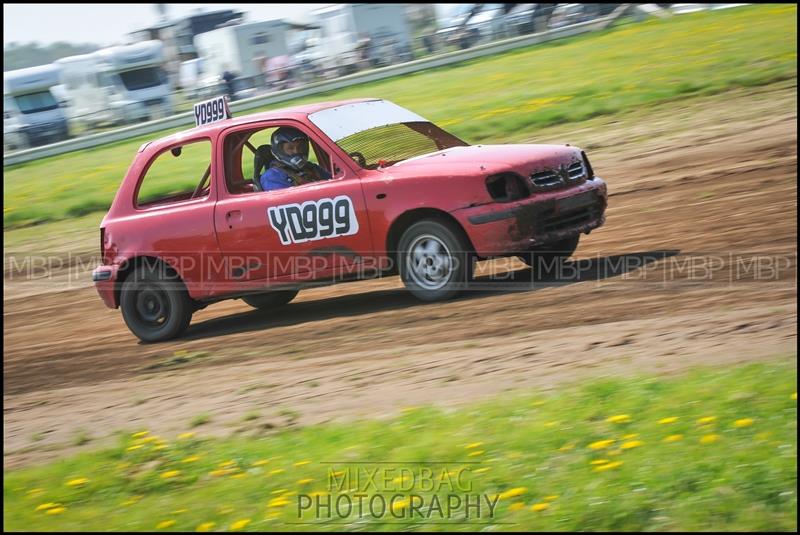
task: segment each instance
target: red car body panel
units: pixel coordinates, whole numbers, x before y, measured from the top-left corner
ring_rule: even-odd
[[[569,165],[586,160],[579,148],[557,145],[482,145],[451,148],[373,170],[361,168],[310,120],[308,114],[345,104],[374,100],[370,99],[315,104],[229,119],[143,144],[127,172],[110,209],[102,223],[103,263],[93,275],[98,292],[107,306],[118,308],[119,269],[142,256],[159,258],[174,268],[186,285],[189,295],[196,300],[213,300],[284,284],[325,279],[363,269],[367,263],[379,270],[389,266],[391,226],[415,210],[434,211],[459,223],[479,257],[510,255],[570,234],[587,232],[603,224],[607,197],[605,182],[593,176],[554,191],[536,191],[519,200],[499,203],[487,191],[487,177],[510,173],[524,180],[545,168],[562,173]],[[230,193],[226,184],[223,157],[224,137],[237,131],[289,124],[307,132],[332,159],[334,179],[268,192]],[[136,190],[149,164],[162,152],[198,139],[211,141],[211,184],[205,197],[140,208],[135,206]],[[283,244],[275,227],[270,228],[268,210],[273,207],[344,197],[351,199],[358,232],[332,239]],[[574,217],[559,228],[561,212],[584,210],[581,221]]]

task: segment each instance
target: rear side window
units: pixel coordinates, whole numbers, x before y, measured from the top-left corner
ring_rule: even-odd
[[[202,197],[208,194],[211,181],[210,169],[212,148],[210,140],[202,140],[179,146],[175,146],[157,155],[147,170],[137,192],[136,203],[137,207],[143,207],[172,202],[190,200],[203,180],[197,197]]]

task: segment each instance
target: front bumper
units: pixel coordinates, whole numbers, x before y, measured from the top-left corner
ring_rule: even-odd
[[[114,265],[103,265],[95,269],[92,274],[92,279],[95,285],[97,291],[104,303],[109,308],[117,308],[118,306],[116,289],[118,266]]]
[[[590,231],[601,226],[605,221],[605,211],[607,204],[607,185],[602,179],[596,177],[581,184],[562,190],[533,194],[522,200],[505,203],[495,203],[456,210],[452,214],[460,223],[467,233],[478,256],[485,258],[505,256],[521,253],[539,245],[554,243],[565,238]]]

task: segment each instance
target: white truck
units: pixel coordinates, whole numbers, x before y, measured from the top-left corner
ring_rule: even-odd
[[[59,68],[52,64],[4,72],[4,150],[17,150],[63,140],[69,138],[69,129],[63,103],[58,100],[51,89],[59,83]]]
[[[61,81],[69,101],[70,117],[91,127],[101,123],[125,124],[168,116],[174,111],[171,86],[163,66],[165,61],[162,42],[154,40],[134,44],[110,47],[88,54],[63,58],[56,61],[61,69]]]
[[[237,92],[243,95],[246,89],[264,86],[264,62],[268,59],[288,56],[287,37],[290,25],[280,19],[227,26],[199,34],[194,39],[195,48],[199,56],[205,60],[205,73],[221,78],[225,71],[234,72],[237,78],[235,83]]]
[[[312,13],[316,24],[321,27],[321,39],[327,54],[327,71],[331,68],[332,61],[342,75],[362,68],[377,67],[413,59],[411,52],[411,34],[407,20],[404,4],[336,4],[316,10]]]

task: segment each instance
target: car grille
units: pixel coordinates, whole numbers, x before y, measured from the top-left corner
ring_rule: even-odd
[[[563,166],[558,170],[548,170],[532,173],[530,177],[531,181],[535,188],[540,189],[554,189],[563,186],[572,185],[580,182],[587,177],[586,169],[583,163],[579,161],[571,164],[565,168]]]
[[[146,106],[158,106],[162,104],[163,103],[163,99],[161,98],[158,98],[154,99],[146,100],[145,103]]]

